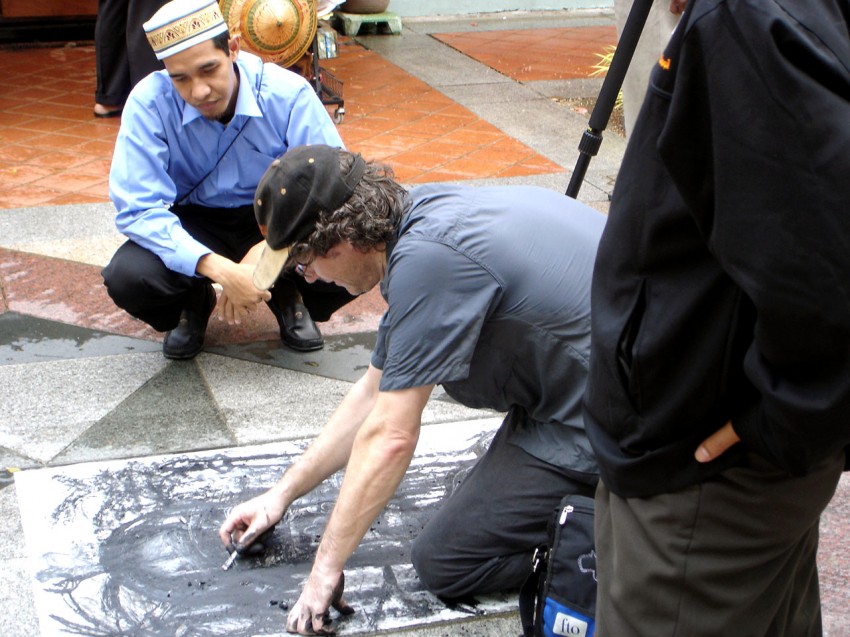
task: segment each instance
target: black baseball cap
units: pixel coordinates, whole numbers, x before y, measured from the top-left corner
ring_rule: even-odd
[[[320,212],[337,210],[348,200],[365,172],[366,162],[359,154],[354,156],[354,162],[346,174],[340,170],[339,148],[323,145],[306,145],[292,148],[272,162],[260,181],[255,194],[254,207],[255,217],[267,241],[253,275],[254,285],[259,289],[269,289],[277,279],[289,256],[289,248],[294,244],[304,240],[314,231]]]

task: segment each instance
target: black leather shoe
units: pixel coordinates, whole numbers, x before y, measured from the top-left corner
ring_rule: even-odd
[[[203,284],[191,293],[186,305],[181,314],[177,327],[167,332],[163,341],[163,354],[167,359],[186,360],[194,358],[203,348],[205,333],[209,318],[216,304],[216,293],[210,284]]]
[[[317,326],[312,319],[306,307],[301,302],[290,302],[280,309],[273,299],[267,302],[279,325],[281,338],[285,345],[296,351],[305,352],[318,350],[323,348],[323,338]]]

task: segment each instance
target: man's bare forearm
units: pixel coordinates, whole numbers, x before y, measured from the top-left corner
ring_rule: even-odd
[[[421,424],[421,414],[432,388],[422,387],[395,392],[381,393],[372,412],[357,433],[338,499],[327,526],[318,550],[314,568],[325,573],[342,572],[345,563],[357,547],[371,524],[392,497],[404,476],[415,450]]]

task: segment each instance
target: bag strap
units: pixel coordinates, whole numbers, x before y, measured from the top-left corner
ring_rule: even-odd
[[[237,139],[241,136],[242,132],[249,122],[245,122],[245,125],[239,130],[219,157],[213,167],[182,197],[178,205],[186,205],[190,197],[210,176],[219,166],[227,153],[233,145]]]
[[[519,612],[522,629],[522,637],[534,637],[535,619],[538,604],[542,601],[538,597],[542,581],[542,574],[545,573],[548,559],[548,545],[540,545],[535,549],[532,559],[532,572],[526,579],[519,592]]]

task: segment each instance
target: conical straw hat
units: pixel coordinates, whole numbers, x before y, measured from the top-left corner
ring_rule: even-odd
[[[293,64],[301,58],[313,42],[317,28],[317,18],[314,0],[220,0],[222,13],[232,34],[240,33],[242,48],[258,55],[268,62],[273,62],[285,67]]]

